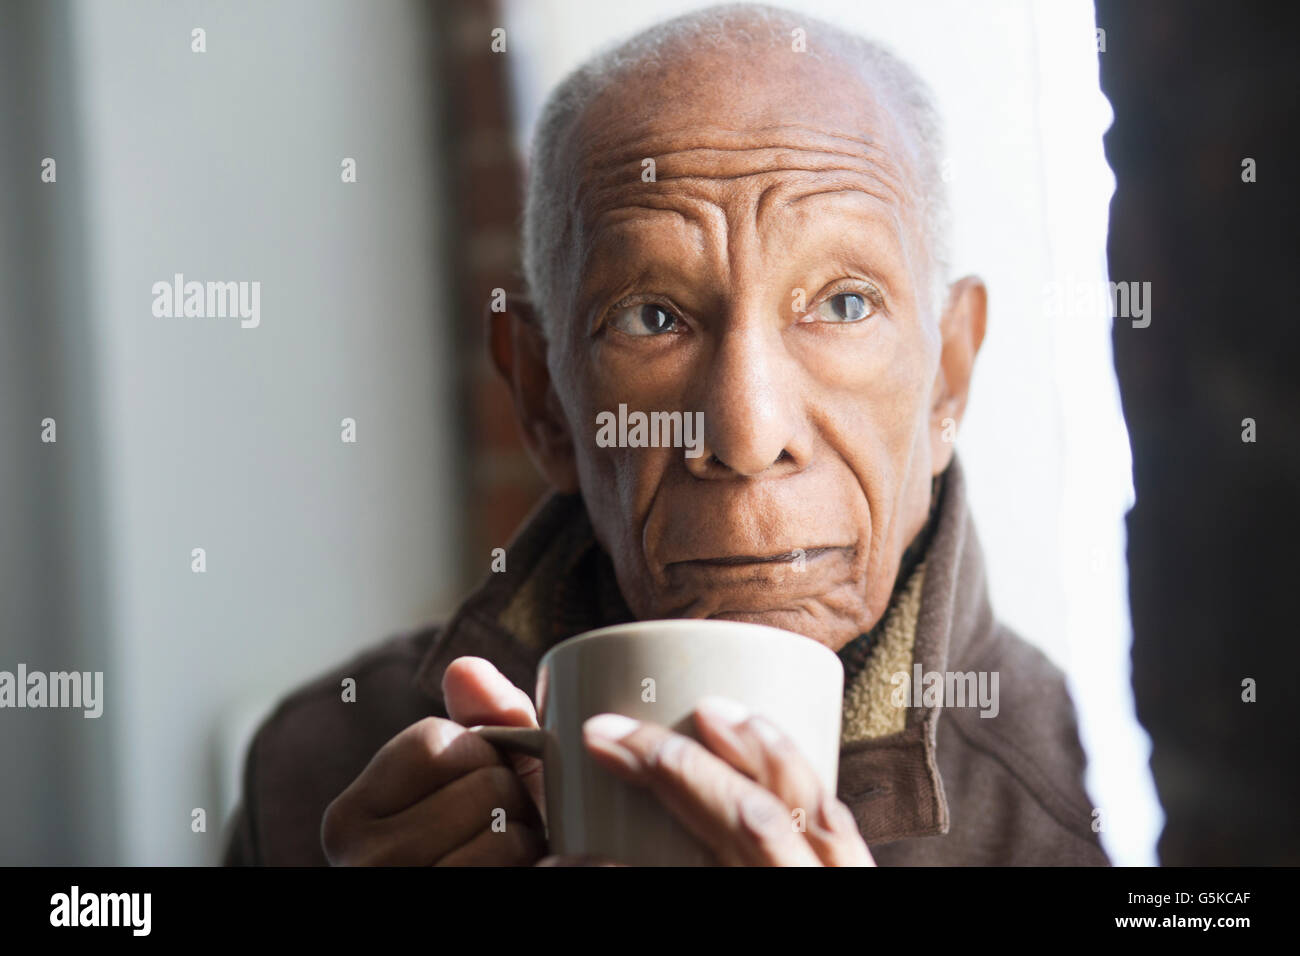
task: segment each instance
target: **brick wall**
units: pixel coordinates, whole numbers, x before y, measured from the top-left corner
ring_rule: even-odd
[[[454,307],[458,316],[458,392],[462,406],[463,483],[466,489],[465,584],[474,583],[489,567],[491,548],[504,546],[525,515],[546,488],[525,452],[516,427],[509,392],[488,361],[485,312],[494,288],[523,292],[519,242],[523,178],[519,148],[513,143],[506,53],[492,52],[492,30],[505,24],[496,0],[445,0],[437,6],[440,75],[435,83],[442,99],[448,180],[445,194],[454,205],[448,216]]]

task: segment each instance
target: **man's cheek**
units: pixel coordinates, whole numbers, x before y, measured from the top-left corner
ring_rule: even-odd
[[[641,449],[599,444],[592,438],[584,456],[588,460],[584,468],[583,495],[593,520],[598,521],[611,533],[617,528],[620,541],[640,536],[637,529],[653,497],[658,469],[646,449]]]

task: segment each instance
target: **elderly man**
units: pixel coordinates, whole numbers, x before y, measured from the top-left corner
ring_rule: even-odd
[[[527,448],[555,490],[514,538],[503,573],[491,575],[444,626],[395,638],[289,697],[263,725],[249,748],[244,797],[227,861],[275,864],[530,864],[546,856],[537,761],[504,756],[464,728],[481,723],[533,726],[535,665],[549,645],[594,626],[665,617],[725,618],[783,627],[838,651],[846,669],[838,795],[827,795],[802,833],[781,812],[816,783],[802,756],[759,718],[703,708],[695,714],[704,739],[737,741],[730,749],[688,740],[663,759],[672,731],[653,725],[589,721],[585,744],[609,771],[648,789],[725,864],[1106,864],[1082,781],[1084,762],[1063,677],[1043,656],[994,620],[952,437],[963,415],[975,357],[985,332],[986,290],[977,277],[946,281],[938,125],[923,84],[882,49],[807,17],[743,5],[700,12],[658,26],[580,68],[549,98],[534,143],[524,234],[530,295],[492,318],[491,353],[511,390]],[[618,408],[703,415],[697,448],[628,447],[596,439],[597,421]],[[920,676],[971,673],[997,679],[992,706],[958,707],[917,687],[898,700],[897,673]],[[356,680],[356,702],[341,701],[341,680]],[[494,807],[507,811],[505,833],[491,827]]]

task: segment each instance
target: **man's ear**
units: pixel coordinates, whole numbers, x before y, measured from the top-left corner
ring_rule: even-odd
[[[578,491],[577,471],[573,442],[558,397],[553,389],[547,364],[547,343],[535,308],[526,296],[511,294],[506,296],[505,311],[488,310],[490,355],[493,363],[511,391],[516,419],[530,457],[549,483],[560,492],[573,493]]]
[[[952,458],[956,434],[964,415],[975,359],[985,335],[987,312],[987,290],[982,280],[975,276],[967,276],[953,283],[950,287],[946,306],[940,320],[942,341],[940,363],[933,393],[930,424],[933,474],[937,474],[946,469]]]

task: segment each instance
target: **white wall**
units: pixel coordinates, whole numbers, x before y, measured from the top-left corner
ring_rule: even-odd
[[[978,273],[989,285],[990,320],[958,446],[970,480],[972,506],[988,562],[992,599],[997,615],[1066,669],[1090,757],[1089,792],[1107,815],[1103,839],[1116,862],[1151,865],[1162,819],[1147,764],[1150,743],[1134,716],[1128,653],[1130,642],[1122,521],[1132,496],[1131,465],[1111,353],[1108,316],[1103,308],[1054,316],[1044,307],[1049,283],[1105,283],[1106,214],[1113,181],[1101,145],[1111,112],[1099,89],[1092,5],[1086,0],[788,0],[784,4],[883,42],[910,63],[933,88],[946,121],[954,225],[953,276]],[[653,4],[616,4],[600,0],[506,0],[521,142],[527,142],[545,94],[572,68],[605,44],[689,9],[712,5],[700,0],[661,0]]]
[[[95,426],[102,438],[108,546],[101,563],[115,605],[101,630],[114,649],[106,699],[121,758],[116,779],[126,864],[184,864],[215,860],[231,798],[233,755],[247,726],[275,696],[360,647],[444,609],[458,596],[452,448],[451,337],[438,228],[429,35],[420,3],[291,2],[193,5],[78,2],[74,9],[82,148],[81,168],[59,173],[86,178],[90,328],[100,377]],[[151,285],[180,272],[195,280],[261,281],[261,327],[244,330],[236,319],[155,318]],[[342,157],[357,159],[359,183],[340,183]],[[208,834],[191,834],[191,808],[208,810]],[[344,416],[359,423],[355,446],[339,440]],[[191,573],[191,548],[206,548],[207,572]],[[207,53],[190,52],[193,27],[206,29]]]

